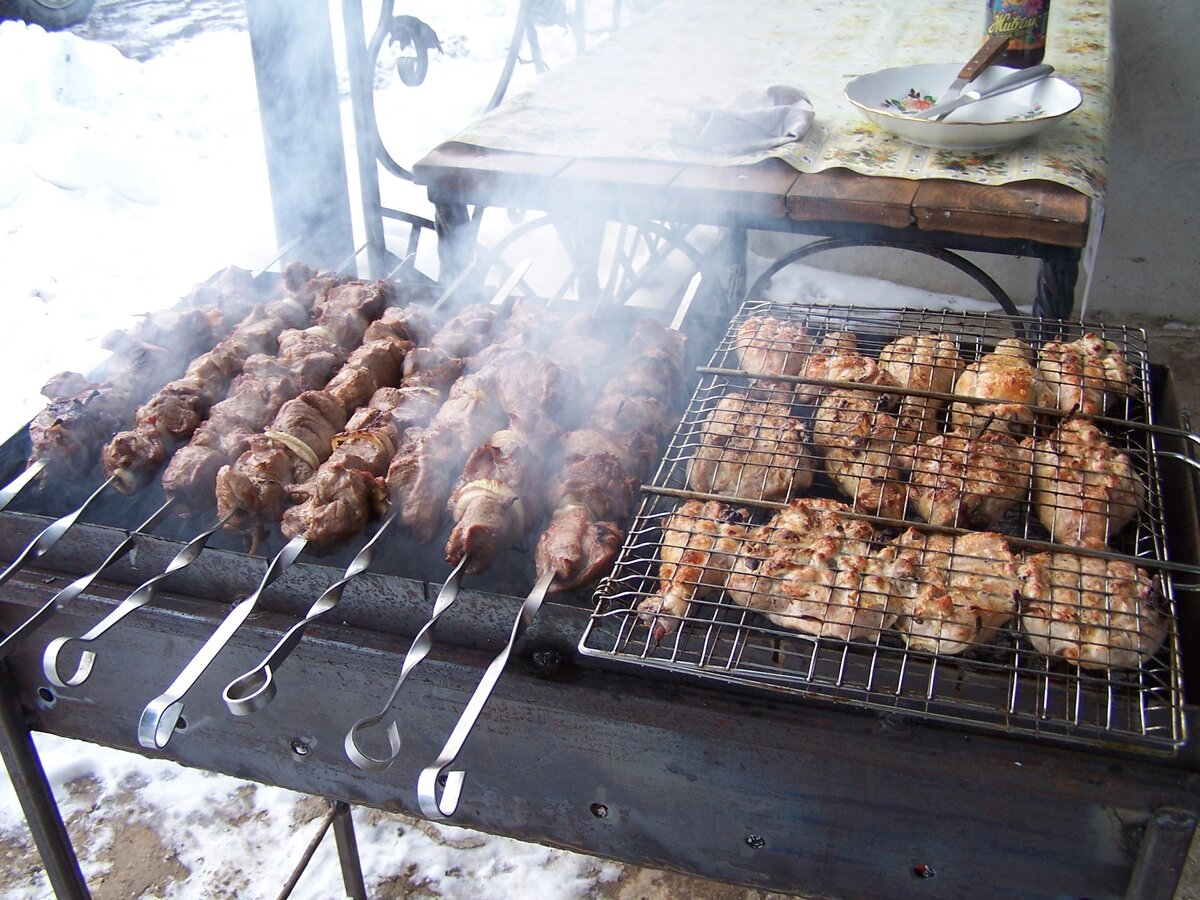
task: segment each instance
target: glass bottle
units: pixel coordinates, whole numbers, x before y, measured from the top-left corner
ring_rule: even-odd
[[[985,33],[987,38],[999,33],[1007,33],[1013,35],[1008,46],[996,60],[996,65],[1025,68],[1041,63],[1044,57],[1050,0],[986,0]]]

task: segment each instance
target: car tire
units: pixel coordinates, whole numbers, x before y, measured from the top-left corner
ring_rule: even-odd
[[[23,20],[30,23],[39,25],[49,30],[63,29],[83,22],[89,14],[96,0],[8,0],[4,2],[0,0],[0,10],[6,17]]]

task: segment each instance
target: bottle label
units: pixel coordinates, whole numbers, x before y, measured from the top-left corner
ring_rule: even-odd
[[[1008,34],[1013,35],[1009,45],[1009,52],[1035,49],[1044,46],[1048,13],[1049,0],[989,0],[989,11],[990,21],[987,28],[987,35]]]

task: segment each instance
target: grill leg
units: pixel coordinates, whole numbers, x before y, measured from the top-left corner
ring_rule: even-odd
[[[24,722],[7,665],[0,665],[0,752],[55,894],[61,900],[90,897],[89,891],[30,734]]]
[[[341,865],[346,896],[352,900],[367,900],[368,896],[363,876],[351,814],[351,806],[343,801],[335,801],[333,827],[336,844]]]
[[[1033,307],[1034,316],[1065,320],[1070,319],[1074,301],[1074,293],[1079,273],[1079,251],[1065,251],[1060,255],[1046,258],[1041,261],[1037,281],[1037,287]]]
[[[1197,824],[1194,813],[1177,809],[1158,809],[1150,815],[1126,895],[1127,900],[1152,900],[1158,898],[1169,900],[1175,895]]]

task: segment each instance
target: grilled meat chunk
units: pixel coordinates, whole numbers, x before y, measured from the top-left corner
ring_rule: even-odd
[[[1131,372],[1124,355],[1118,346],[1089,332],[1074,342],[1049,342],[1042,347],[1038,357],[1037,370],[1046,388],[1049,404],[1065,411],[1077,410],[1086,415],[1097,416],[1102,415],[1131,392]]]
[[[806,360],[812,354],[813,342],[806,329],[793,320],[767,315],[755,315],[748,318],[738,327],[733,348],[741,368],[753,374],[793,376],[799,374]]]
[[[878,370],[878,363],[858,353],[858,337],[851,332],[827,332],[802,361],[796,375],[808,378],[827,380],[844,380],[874,383]],[[821,384],[797,383],[795,389],[796,400],[802,403],[815,403],[826,390],[826,386]]]
[[[678,507],[665,524],[659,550],[658,591],[642,600],[638,606],[639,617],[651,627],[650,643],[655,644],[678,629],[688,614],[693,601],[723,586],[731,566],[742,550],[748,512],[744,509],[736,509],[714,501],[690,500]]]
[[[620,549],[623,533],[618,525],[611,521],[601,520],[586,505],[573,505],[559,510],[539,538],[535,553],[535,562],[539,575],[551,570],[554,574],[553,591],[558,592],[572,590],[587,585],[609,571]]]
[[[869,391],[834,389],[827,394],[818,407],[813,424],[813,441],[824,458],[825,469],[841,492],[852,499],[855,510],[866,514],[901,519],[905,513],[907,491],[904,481],[904,451],[914,438],[914,432],[905,428],[887,408],[894,407],[894,398]]]
[[[734,392],[721,397],[701,426],[698,446],[688,468],[689,488],[700,492],[725,494],[748,499],[780,500],[811,486],[816,461],[807,442],[807,427],[791,415],[789,406],[752,400],[745,392]]]
[[[1037,441],[1034,448],[1033,499],[1038,519],[1057,542],[1080,547],[1103,547],[1139,514],[1145,504],[1145,489],[1128,455],[1114,448],[1099,428],[1085,420],[1067,419],[1046,439]]]
[[[544,476],[540,452],[520,431],[509,428],[496,433],[470,456],[448,501],[447,508],[454,523],[446,548],[446,561],[455,566],[466,556],[470,557],[466,571],[472,575],[488,569],[498,553],[512,546],[542,514],[542,483]]]
[[[1136,668],[1160,649],[1168,632],[1167,618],[1158,607],[1154,582],[1146,571],[1124,561],[1098,559],[1070,553],[1043,553],[1030,556],[1021,567],[1022,626],[1029,643],[1040,653],[1066,660],[1083,669]]]
[[[903,336],[882,347],[878,363],[902,387],[939,393],[950,393],[965,365],[958,351],[955,339],[947,334],[932,333]],[[919,439],[935,435],[938,431],[937,416],[945,404],[941,399],[909,395],[901,399],[897,417],[910,421]]]
[[[908,491],[909,502],[920,517],[930,524],[988,529],[996,525],[1005,514],[1028,495],[1032,474],[1031,439],[1019,439],[995,425],[974,436],[961,429],[938,435],[908,448],[904,455],[904,465],[911,470]]]
[[[806,498],[794,500],[765,526],[749,529],[737,549],[725,588],[738,605],[757,611],[781,627],[808,634],[842,640],[875,638],[896,619],[886,583],[872,572],[871,557],[876,552],[874,531],[868,523],[847,516],[851,508],[833,500]]]
[[[950,418],[952,425],[976,434],[993,421],[999,422],[1016,434],[1029,433],[1035,419],[1029,407],[1046,405],[1045,389],[1033,364],[1033,352],[1029,345],[1017,339],[1006,339],[998,343],[994,351],[967,365],[954,384],[953,393],[962,396],[996,401],[991,403],[956,402],[951,405]]]
[[[925,534],[911,528],[903,533],[880,554],[881,572],[888,577],[898,613],[895,626],[910,649],[941,654],[960,654],[990,641],[1016,614],[1019,585],[1018,561],[1001,535],[990,532],[973,532],[959,535]]]
[[[290,329],[280,333],[276,355],[261,354],[250,357],[243,366],[243,372],[231,388],[228,397],[213,407],[207,420],[194,434],[190,443],[175,455],[163,476],[164,491],[181,502],[181,516],[211,507],[216,497],[215,483],[221,468],[237,460],[250,446],[251,439],[268,426],[284,404],[306,390],[318,390],[325,386],[334,372],[347,361],[374,318],[380,315],[390,298],[389,288],[383,283],[351,282],[337,285],[323,292],[314,308],[320,310],[316,324],[306,329]]]

